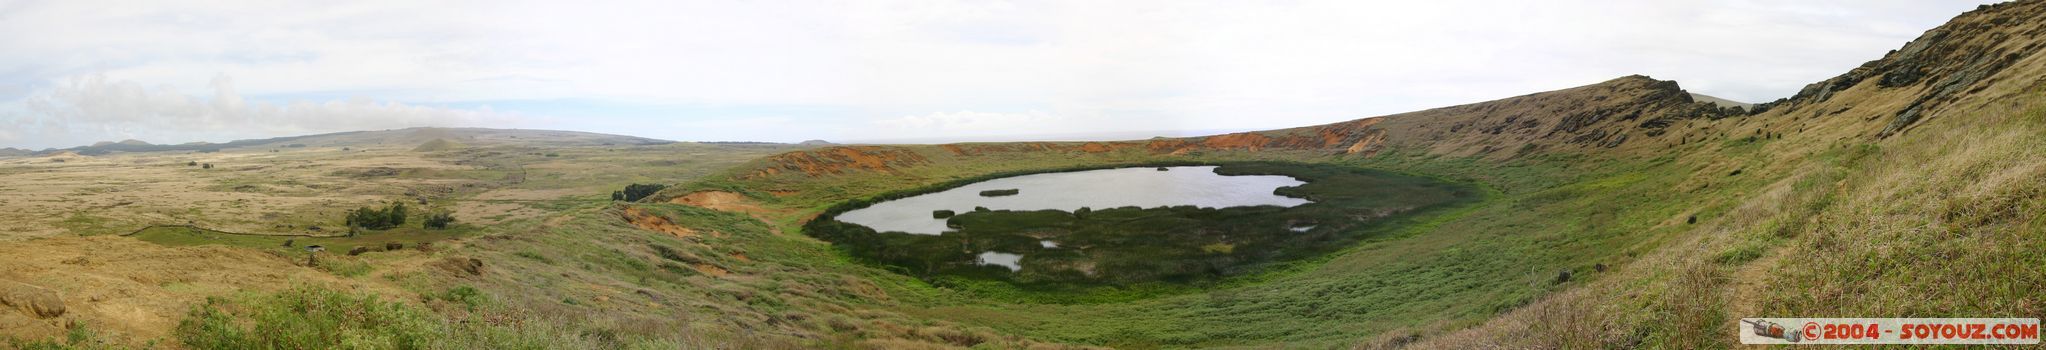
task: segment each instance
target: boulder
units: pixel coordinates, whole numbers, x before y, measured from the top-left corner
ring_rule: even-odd
[[[459,275],[476,276],[480,276],[484,271],[484,262],[479,259],[474,258],[452,257],[448,257],[436,264],[440,267],[445,270],[458,273]]]
[[[61,316],[66,313],[67,309],[64,300],[57,292],[37,286],[11,281],[0,281],[0,305],[20,311],[25,314],[36,318],[45,319]]]

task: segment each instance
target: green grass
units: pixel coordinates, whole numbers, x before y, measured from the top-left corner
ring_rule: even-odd
[[[60,338],[53,338],[34,340],[25,340],[8,337],[0,337],[0,343],[9,346],[14,349],[27,350],[76,350],[131,349],[134,348],[110,341],[105,336],[89,325],[78,321],[72,321],[66,325],[65,334]],[[156,342],[152,341],[144,344],[143,349],[155,348]]]
[[[1172,158],[1134,150],[1094,154],[1055,152],[955,156],[933,147],[911,147],[932,163],[893,171],[816,176],[717,177],[678,185],[647,202],[699,190],[732,190],[780,211],[760,217],[677,205],[604,201],[607,191],[695,163],[644,164],[616,176],[545,168],[546,162],[604,159],[614,152],[562,148],[559,158],[529,156],[534,174],[522,187],[589,186],[592,194],[534,206],[567,218],[528,218],[478,230],[448,255],[481,259],[489,271],[480,276],[423,272],[387,273],[419,298],[385,301],[347,293],[297,290],[211,301],[187,323],[222,319],[188,339],[252,339],[261,320],[312,322],[383,337],[359,341],[377,347],[581,348],[585,347],[890,348],[936,345],[1016,349],[1047,341],[1135,348],[1258,347],[1344,348],[1393,335],[1453,341],[1469,326],[1494,335],[1471,343],[1540,348],[1717,348],[1730,346],[1730,318],[1761,315],[1961,317],[2031,317],[2046,303],[2033,287],[2045,281],[2041,208],[2046,208],[2041,132],[2046,115],[2034,112],[2000,122],[1960,126],[1883,142],[1850,141],[1813,146],[1791,137],[1695,141],[1646,155],[1535,153],[1516,159],[1460,158],[1395,147],[1367,157],[1304,152],[1211,152]],[[1290,161],[1395,173],[1472,188],[1473,202],[1385,220],[1350,240],[1236,277],[1178,283],[1134,282],[1099,288],[1058,303],[1002,279],[919,275],[903,268],[872,264],[812,236],[805,220],[838,206],[1021,173],[1153,164],[1165,159],[1184,164]],[[642,209],[699,232],[686,238],[644,231],[618,220],[626,207]],[[277,242],[170,232],[158,234],[178,244],[225,244],[278,249]],[[966,213],[959,219],[1085,225],[1079,219],[1033,217],[1034,213]],[[1259,250],[1241,242],[1189,241],[1177,247],[1206,254]],[[351,320],[373,317],[430,331],[421,342],[404,342],[406,331]],[[316,331],[279,329],[277,339],[350,339]],[[298,307],[300,300],[331,300],[363,315],[330,315],[335,308]],[[337,348],[339,341],[287,343],[237,340],[222,344],[306,344]],[[1503,331],[1485,327],[1518,321],[1537,325]],[[1157,212],[1094,213],[1137,220]],[[1762,288],[1747,300],[1737,288]],[[265,309],[306,310],[266,316]]]
[[[75,234],[84,236],[114,234],[122,233],[116,223],[109,222],[110,220],[106,218],[82,212],[75,213],[58,223],[59,226]]]
[[[492,321],[521,316],[520,311],[484,302],[488,297],[475,288],[456,288],[432,297],[465,306],[461,312],[435,312],[419,305],[357,292],[347,292],[314,286],[300,286],[274,293],[211,298],[196,307],[173,329],[172,335],[181,346],[198,349],[526,349],[619,348],[646,349],[679,348],[786,346],[730,339],[725,336],[673,334],[674,328],[659,334],[620,332],[615,328],[578,328],[565,322],[511,323]],[[667,326],[669,322],[652,322],[648,325]],[[616,326],[601,321],[597,326]]]
[[[429,314],[403,304],[383,301],[373,296],[352,294],[311,287],[299,287],[277,294],[258,297],[239,303],[220,298],[212,298],[196,308],[175,329],[174,334],[184,346],[200,349],[278,349],[348,348],[369,349],[422,349],[432,347],[444,337],[444,326]]]
[[[1665,243],[1687,227],[1665,225],[1690,213],[1709,218],[1728,209],[1728,203],[1701,199],[1734,194],[1766,182],[1749,178],[1712,179],[1730,183],[1699,191],[1672,190],[1691,180],[1691,172],[1669,170],[1692,166],[1679,158],[1635,159],[1546,155],[1511,161],[1440,157],[1393,149],[1374,157],[1341,159],[1267,152],[1263,157],[1368,168],[1484,186],[1487,200],[1463,208],[1386,223],[1389,230],[1333,254],[1276,267],[1274,271],[1241,280],[1176,287],[1140,283],[1101,291],[1102,299],[1082,306],[1035,303],[1004,284],[968,279],[876,278],[873,272],[862,273],[906,303],[899,310],[917,316],[982,326],[1041,339],[1134,348],[1227,346],[1281,342],[1297,346],[1345,346],[1361,338],[1395,329],[1468,325],[1513,310],[1567,287],[1601,278],[1591,265],[1619,266]],[[814,196],[781,197],[757,196],[760,200],[821,211],[825,201],[904,196],[917,190],[862,197],[907,188],[944,187],[985,177],[1096,166],[1141,165],[1111,159],[1090,165],[1063,166],[1049,160],[999,158],[965,164],[944,163],[915,169],[924,176],[883,178],[856,174],[819,178],[816,185],[755,178],[755,185],[698,184],[703,187],[833,187]],[[1246,154],[1217,152],[1198,162],[1229,162]],[[1562,284],[1554,283],[1559,272],[1572,271],[1576,278]]]
[[[367,247],[373,251],[382,251],[387,243],[399,243],[412,250],[422,243],[429,243],[473,234],[478,228],[459,225],[446,230],[432,230],[415,227],[404,227],[387,230],[365,230],[353,237],[309,237],[238,234],[207,230],[185,226],[156,226],[137,231],[130,236],[144,241],[172,246],[209,245],[222,245],[244,247],[287,253],[303,253],[303,246],[320,245],[326,248],[328,254],[343,254],[357,247]],[[292,241],[293,247],[284,247],[286,241]]]

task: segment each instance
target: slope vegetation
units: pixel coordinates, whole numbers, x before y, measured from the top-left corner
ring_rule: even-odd
[[[2038,255],[2042,186],[2036,180],[2046,169],[2039,142],[2046,74],[2039,56],[2046,4],[2034,1],[1987,6],[1965,14],[1890,54],[1782,100],[1734,110],[1697,100],[1674,83],[1634,75],[1592,85],[1481,103],[1292,129],[1146,141],[830,147],[771,156],[717,178],[678,187],[668,197],[709,189],[743,193],[768,206],[796,212],[772,220],[788,229],[834,203],[986,174],[1049,168],[1165,161],[1294,160],[1398,171],[1482,184],[1500,195],[1475,209],[1416,222],[1403,238],[1367,242],[1292,270],[1215,285],[1202,295],[1159,295],[1131,302],[1080,306],[1007,303],[990,291],[933,288],[882,273],[871,274],[907,313],[1041,339],[1127,347],[1283,344],[1469,346],[1501,343],[1537,347],[1717,347],[1733,342],[1732,320],[1757,315],[2040,316],[2041,296],[2021,288],[2046,283]],[[1948,294],[1971,295],[1960,299],[1922,297]]]
[[[31,269],[0,271],[0,279],[43,286],[24,301],[57,293],[69,311],[53,318],[34,302],[0,310],[1,333],[36,335],[95,327],[175,346],[336,347],[344,334],[355,346],[479,348],[1056,348],[1095,347],[1721,348],[1734,345],[1734,319],[1753,316],[1872,317],[2042,317],[2046,256],[2046,137],[2046,43],[2046,1],[2023,1],[1972,10],[1879,59],[1785,99],[1737,109],[1698,100],[1675,83],[1637,76],[1493,101],[1291,129],[1136,141],[827,146],[798,149],[681,145],[614,152],[608,148],[557,146],[561,159],[533,154],[542,148],[494,146],[495,138],[432,130],[328,135],[331,140],[386,145],[371,153],[398,165],[429,154],[444,165],[524,164],[453,171],[413,171],[497,188],[471,196],[483,213],[503,205],[539,213],[497,218],[474,235],[419,249],[355,258],[370,273],[323,273],[285,258],[226,247],[160,247],[120,237],[55,237],[9,246]],[[1391,229],[1324,254],[1258,272],[1176,288],[1132,287],[1099,291],[1102,298],[1045,301],[1013,288],[932,283],[858,260],[803,231],[806,223],[840,203],[985,176],[1066,168],[1224,162],[1300,162],[1428,177],[1478,188],[1482,198],[1462,207],[1405,218]],[[637,203],[604,202],[598,188],[653,180],[682,183]],[[100,156],[74,156],[65,162],[13,159],[7,164],[31,170],[108,165]],[[88,254],[37,255],[32,252],[61,245],[121,248],[151,259]],[[140,275],[105,269],[158,260],[173,255],[176,271]],[[442,137],[472,146],[459,152],[402,152]],[[105,230],[106,223],[79,219],[73,230]],[[364,190],[355,203],[400,195]],[[321,321],[327,328],[273,326]],[[316,178],[365,173],[322,170]],[[228,152],[252,160],[269,152]],[[741,163],[725,154],[763,155]],[[311,286],[287,289],[279,279]]]

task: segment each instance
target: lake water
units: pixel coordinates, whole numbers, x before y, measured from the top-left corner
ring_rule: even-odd
[[[977,206],[997,210],[1056,210],[1073,211],[1083,207],[1098,209],[1132,206],[1147,208],[1188,205],[1210,208],[1266,205],[1288,207],[1309,203],[1304,199],[1281,196],[1273,193],[1277,189],[1306,183],[1288,176],[1270,175],[1225,176],[1215,173],[1216,166],[1180,166],[1161,171],[1151,167],[1110,169],[1024,175],[983,181],[943,191],[883,202],[837,215],[836,220],[866,226],[880,232],[902,232],[914,234],[939,235],[949,230],[944,219],[933,218],[933,211],[944,209],[966,214]],[[981,190],[1018,189],[1020,194],[996,197],[980,196]]]
[[[990,251],[978,255],[978,259],[980,264],[999,266],[1007,268],[1013,271],[1021,271],[1020,259],[1024,256],[1017,254],[1005,253]]]

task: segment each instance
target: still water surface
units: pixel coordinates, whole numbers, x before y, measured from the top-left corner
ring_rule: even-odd
[[[1274,193],[1277,188],[1301,185],[1306,182],[1287,176],[1273,175],[1224,176],[1213,172],[1218,166],[1180,166],[1161,171],[1156,168],[1124,168],[1024,175],[983,181],[943,191],[888,201],[837,215],[837,220],[869,227],[880,232],[902,232],[914,234],[938,235],[948,231],[945,219],[933,218],[933,211],[943,209],[967,214],[977,206],[997,210],[1057,210],[1072,211],[1084,207],[1099,209],[1130,206],[1146,208],[1189,205],[1210,208],[1267,205],[1289,207],[1309,203],[1304,199],[1281,196]],[[1012,196],[980,197],[981,190],[1018,189],[1020,193]],[[983,260],[1005,260],[1005,257],[983,258]]]

